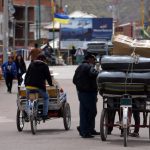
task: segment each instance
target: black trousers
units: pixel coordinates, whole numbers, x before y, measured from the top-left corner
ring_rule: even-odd
[[[17,74],[18,85],[21,85],[23,79],[22,78],[22,74]]]
[[[9,74],[7,75],[6,76],[5,80],[6,84],[8,93],[9,92],[11,92],[12,88],[13,79],[13,75]]]
[[[80,103],[80,126],[81,134],[84,135],[88,134],[95,130],[95,119],[97,112],[96,104],[97,100],[97,92],[78,92],[78,95]]]
[[[135,128],[134,128],[134,132],[138,133],[139,132],[139,129],[140,127],[139,126],[140,125],[140,112],[138,111],[138,109],[140,109],[140,106],[142,104],[141,102],[144,102],[141,100],[140,99],[135,99],[135,100],[133,99],[132,103],[133,103],[133,117],[135,122]],[[136,111],[137,110],[137,111]]]
[[[120,106],[120,100],[116,98],[108,98],[107,100],[108,114],[108,121],[109,127],[108,128],[108,132],[111,133],[113,129],[115,118],[115,116],[118,109],[119,121],[121,120],[120,116],[121,118],[119,110]]]

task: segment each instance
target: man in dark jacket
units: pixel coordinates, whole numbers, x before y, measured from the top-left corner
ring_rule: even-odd
[[[47,113],[48,115],[48,110],[49,98],[48,93],[46,91],[46,79],[48,83],[51,87],[52,85],[52,80],[49,69],[47,64],[45,63],[46,59],[44,55],[40,54],[39,56],[38,54],[37,60],[32,61],[28,68],[25,78],[25,85],[27,89],[27,92],[29,89],[29,91],[34,89],[38,90],[40,95],[42,96],[44,100],[43,109],[43,119],[47,119],[48,118]]]
[[[75,72],[73,79],[73,82],[76,86],[79,100],[80,104],[80,126],[78,127],[77,128],[80,134],[83,138],[90,138],[94,137],[93,135],[101,134],[97,132],[95,130],[95,119],[97,112],[96,106],[97,100],[97,87],[96,80],[98,73],[98,71],[94,69],[95,64],[95,60],[96,60],[94,55],[88,54],[89,55],[85,56],[85,61],[80,65],[78,67]]]

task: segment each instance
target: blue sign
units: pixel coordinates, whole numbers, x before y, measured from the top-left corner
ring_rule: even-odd
[[[61,25],[61,41],[69,41],[73,40],[78,41],[99,41],[103,39],[106,40],[111,40],[112,36],[112,32],[113,20],[112,18],[72,18],[71,20],[70,18],[69,24]]]
[[[77,48],[87,49],[87,44],[92,42],[107,41],[111,41],[112,37],[113,29],[113,19],[111,18],[72,18],[70,19],[69,20],[69,24],[62,24],[61,27],[60,32],[60,36],[61,48],[63,49],[67,49],[73,47],[71,46],[75,46]]]
[[[112,18],[93,18],[93,29],[92,36],[92,40],[97,40],[95,41],[104,39],[107,40],[111,40],[112,36],[113,27],[112,26],[112,22],[113,22]]]

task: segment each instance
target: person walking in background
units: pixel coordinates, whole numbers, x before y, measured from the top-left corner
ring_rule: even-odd
[[[29,60],[31,56],[31,61],[32,61],[36,60],[37,56],[41,53],[41,49],[38,48],[38,44],[36,42],[34,46],[34,47],[29,53],[28,60]]]
[[[81,64],[84,58],[84,53],[82,49],[80,48],[79,47],[76,51],[74,56],[76,57],[76,62],[77,64]]]
[[[22,76],[26,71],[26,66],[23,58],[22,55],[18,54],[16,57],[15,62],[17,70],[17,75],[18,85],[21,85],[22,80]]]
[[[14,63],[13,58],[14,57],[10,56],[8,57],[8,61],[6,61],[6,62],[2,64],[2,70],[3,74],[6,84],[7,88],[7,92],[11,93],[12,89],[13,79],[16,78],[17,74],[17,71],[15,61]]]
[[[80,135],[84,138],[90,138],[95,137],[92,135],[98,135],[101,133],[96,132],[95,127],[95,119],[97,112],[96,104],[97,102],[97,87],[96,80],[98,73],[98,71],[94,68],[96,59],[94,55],[88,54],[89,55],[85,56],[85,61],[82,62],[77,68],[73,77],[73,83],[76,85],[78,97],[79,98],[80,108],[79,115],[80,113],[80,126],[77,127],[77,131],[78,130]]]
[[[75,46],[72,46],[72,50],[71,48],[70,52],[72,59],[72,64],[75,65],[76,63],[76,56],[75,55],[76,51]]]

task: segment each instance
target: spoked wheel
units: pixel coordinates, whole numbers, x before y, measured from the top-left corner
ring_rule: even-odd
[[[123,126],[122,124],[123,128],[123,132],[124,142],[124,147],[128,146],[127,145],[127,141],[128,131],[128,108],[126,107],[124,108],[123,109]]]
[[[125,128],[123,129],[124,141],[124,147],[128,146],[127,145],[127,140],[128,132],[127,128]]]
[[[35,135],[37,130],[37,120],[35,116],[33,115],[30,116],[31,130],[33,135]]]
[[[107,137],[108,129],[108,113],[107,109],[103,109],[101,113],[100,124],[100,134],[102,141],[106,141]]]
[[[150,114],[149,116],[149,140],[150,138]]]
[[[17,128],[20,133],[22,130],[23,130],[25,121],[24,118],[24,112],[22,111],[18,108],[17,110],[16,121]]]
[[[30,121],[32,134],[35,135],[37,130],[37,109],[36,102],[34,102],[32,106],[32,108],[30,116]]]
[[[63,110],[63,119],[65,130],[69,130],[71,126],[71,114],[70,105],[66,102],[65,102]]]

